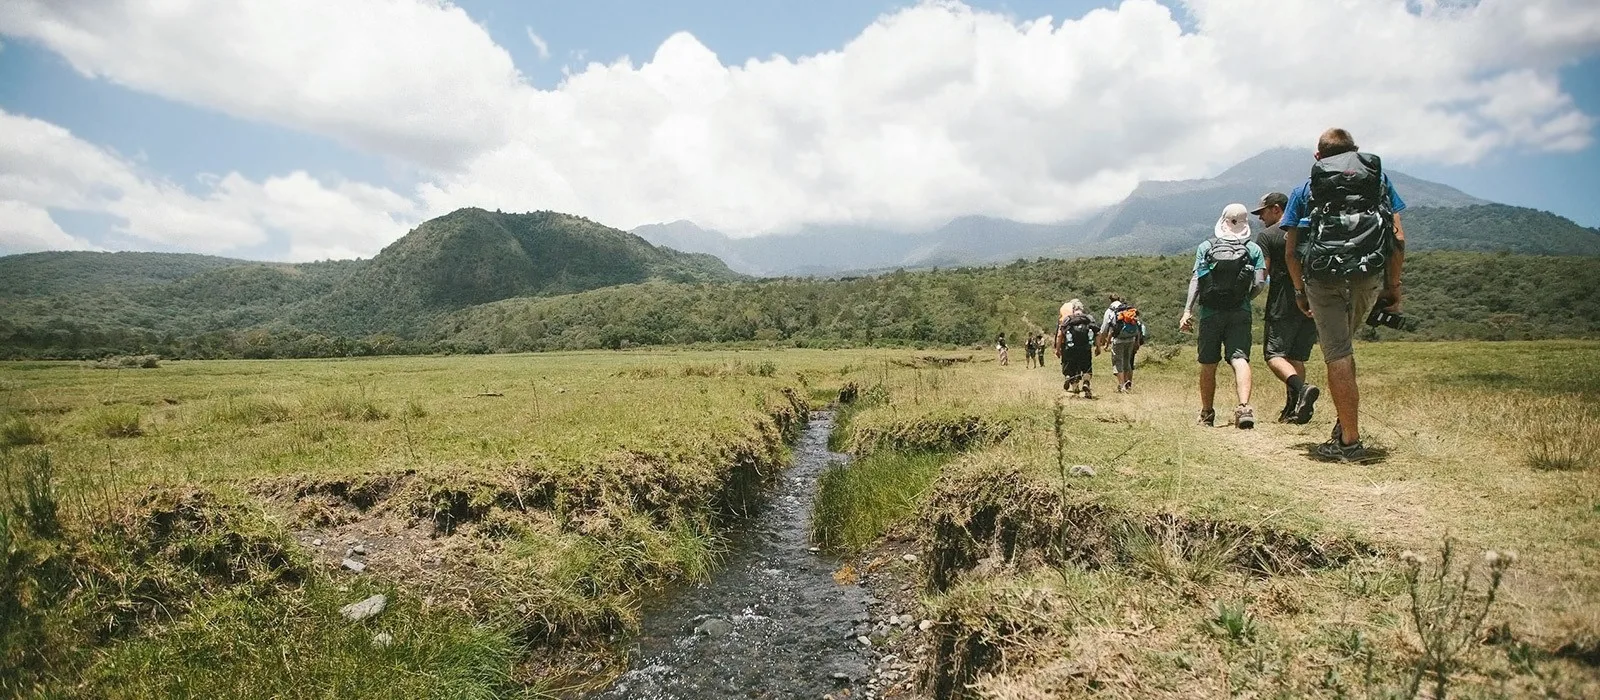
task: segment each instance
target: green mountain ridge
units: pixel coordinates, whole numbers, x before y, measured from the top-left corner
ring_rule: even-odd
[[[710,255],[679,252],[580,217],[550,212],[515,214],[463,209],[424,223],[371,259],[294,264],[262,263],[206,256],[150,253],[47,253],[0,257],[0,357],[91,358],[116,353],[152,352],[172,357],[288,357],[413,352],[560,349],[705,342],[860,343],[967,343],[1017,319],[993,303],[1026,303],[1028,323],[1047,326],[1054,295],[1098,293],[1113,286],[1176,305],[1188,251],[1207,231],[1179,222],[1138,225],[1129,245],[1159,246],[1172,257],[1097,257],[939,271],[887,272],[846,279],[749,281]],[[1429,270],[1449,269],[1413,290],[1426,296],[1428,285],[1451,290],[1437,299],[1426,337],[1538,337],[1594,334],[1593,280],[1600,276],[1600,233],[1550,213],[1495,204],[1415,208],[1403,217],[1418,261],[1408,269],[1407,280],[1428,281]],[[1489,315],[1544,318],[1538,289],[1561,290],[1574,285],[1584,293],[1559,296],[1585,314],[1520,329],[1482,320]],[[950,224],[951,240],[981,240],[994,220],[971,216]],[[1502,289],[1487,284],[1505,269],[1517,270]],[[947,265],[960,258],[930,254],[924,261]],[[1486,252],[1433,255],[1425,251],[1451,248]],[[1095,248],[1118,250],[1118,238],[1099,241]],[[1005,276],[1024,268],[1042,279]],[[916,284],[889,284],[909,274]],[[1548,252],[1578,257],[1533,257]]]
[[[653,246],[639,237],[582,218],[551,212],[511,214],[468,208],[425,222],[371,259],[294,264],[266,263],[186,254],[61,252],[5,256],[0,261],[7,282],[0,298],[0,356],[83,356],[164,347],[170,355],[237,356],[260,350],[242,345],[240,338],[315,337],[303,350],[312,355],[373,350],[351,340],[384,335],[389,343],[416,335],[438,316],[473,305],[518,296],[565,294],[606,286],[650,281],[703,282],[742,279],[714,257]]]

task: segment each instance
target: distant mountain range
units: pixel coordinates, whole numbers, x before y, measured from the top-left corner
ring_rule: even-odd
[[[736,238],[683,221],[637,227],[633,232],[656,244],[718,256],[736,271],[763,276],[835,275],[896,268],[919,268],[1007,262],[1020,258],[1175,253],[1189,249],[1209,232],[1222,206],[1234,201],[1252,205],[1267,191],[1287,192],[1304,179],[1312,162],[1302,150],[1276,149],[1254,156],[1209,179],[1143,182],[1121,202],[1080,221],[1056,224],[1029,224],[1001,218],[976,216],[960,217],[930,232],[902,233],[850,226],[810,227],[791,234]],[[1452,248],[1551,254],[1600,254],[1600,235],[1554,214],[1488,202],[1447,186],[1390,170],[1390,175],[1409,207],[1405,220],[1414,250]]]

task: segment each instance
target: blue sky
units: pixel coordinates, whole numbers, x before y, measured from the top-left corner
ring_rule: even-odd
[[[1029,75],[1028,61],[1061,55],[1015,24],[1033,18],[1077,19],[1105,3],[1020,1],[914,8],[914,3],[829,0],[653,3],[606,0],[576,3],[457,0],[474,24],[419,49],[429,66],[461,58],[461,71],[408,85],[418,68],[369,57],[352,60],[350,105],[312,87],[322,76],[283,75],[294,60],[270,53],[295,41],[294,32],[238,38],[241,51],[213,38],[226,10],[143,32],[196,51],[142,70],[137,60],[153,51],[114,30],[149,20],[137,0],[91,0],[118,18],[53,17],[50,3],[26,0],[0,14],[0,109],[45,143],[52,124],[89,153],[61,167],[117,170],[102,183],[62,184],[60,173],[34,174],[27,148],[0,161],[22,185],[0,194],[14,220],[35,222],[11,237],[89,247],[204,251],[247,257],[304,259],[369,254],[421,219],[462,204],[571,210],[620,227],[684,217],[744,233],[763,233],[820,221],[920,225],[968,212],[1050,221],[1109,204],[1139,179],[1204,176],[1265,148],[1315,139],[1289,125],[1317,123],[1316,104],[1286,106],[1283,128],[1214,137],[1236,110],[1267,122],[1282,90],[1251,76],[1249,53],[1281,57],[1279,27],[1240,20],[1265,0],[1208,0],[1193,14],[1180,3],[1136,2],[1104,14],[1098,29],[1058,40],[1072,47],[1075,68],[1054,67],[1078,86],[1052,97],[1050,80],[1007,87],[1007,75]],[[1600,113],[1600,22],[1552,38],[1530,27],[1519,49],[1457,75],[1421,115],[1380,94],[1368,130],[1380,134],[1393,167],[1497,201],[1555,211],[1588,226],[1600,225],[1600,166],[1592,119]],[[1178,72],[1218,52],[1200,41],[1250,47],[1239,61],[1219,57],[1184,82],[1212,84],[1210,91],[1158,99],[1181,88],[1138,70],[1142,56],[1165,56]],[[350,57],[387,38],[432,43],[432,30],[408,37],[361,13],[355,24],[311,9],[304,22],[354,27]],[[800,58],[843,49],[872,25],[880,36],[842,53],[849,69],[802,63]],[[731,76],[748,61],[762,62],[765,81],[790,81],[803,98]],[[1413,93],[1427,81],[1396,67],[1371,93]],[[1472,23],[1445,30],[1419,24],[1409,41],[1466,42]],[[42,18],[72,24],[102,43],[89,49],[51,35]],[[854,79],[867,83],[791,122],[787,114]],[[1285,22],[1320,10],[1308,0],[1272,5]],[[1556,12],[1596,14],[1575,0],[1530,0]],[[483,78],[491,85],[440,99],[437,87]],[[321,205],[338,212],[336,224],[303,231]],[[1460,125],[1473,139],[1455,148],[1436,124]],[[226,83],[274,85],[260,101]],[[716,56],[710,65],[693,42],[662,43],[683,31]],[[972,79],[1002,60],[1019,67]],[[589,70],[628,56],[626,70]],[[670,94],[675,89],[708,97],[704,104]],[[1355,101],[1332,95],[1330,114]],[[209,50],[238,63],[211,66]],[[489,115],[481,132],[470,127],[474,115]],[[662,49],[656,76],[644,70]],[[718,116],[743,108],[749,120]],[[1084,47],[1103,35],[1108,46]]]

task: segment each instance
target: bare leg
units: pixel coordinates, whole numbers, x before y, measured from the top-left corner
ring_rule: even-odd
[[[1237,395],[1240,404],[1250,404],[1252,384],[1252,369],[1249,361],[1241,358],[1234,358],[1230,363],[1234,371]]]
[[[1282,357],[1273,357],[1268,360],[1267,364],[1277,378],[1281,381],[1287,382],[1289,377],[1297,375],[1304,376],[1303,363],[1297,363]]]
[[[1359,397],[1354,356],[1350,355],[1327,363],[1328,388],[1332,395],[1344,444],[1352,444],[1360,439],[1359,424]]]
[[[1204,413],[1213,410],[1216,387],[1217,363],[1201,364],[1200,375],[1200,388],[1201,408]]]

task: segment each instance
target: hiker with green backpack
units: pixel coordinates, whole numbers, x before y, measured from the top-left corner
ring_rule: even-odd
[[[1315,456],[1328,461],[1363,462],[1370,458],[1359,432],[1359,399],[1353,350],[1353,334],[1376,308],[1399,314],[1403,297],[1401,284],[1405,241],[1398,214],[1406,208],[1375,155],[1360,152],[1349,132],[1334,127],[1320,136],[1310,177],[1291,194],[1280,226],[1286,231],[1287,261],[1298,309],[1315,320],[1327,371],[1327,384],[1338,415],[1329,441],[1315,449]]]
[[[1251,383],[1250,348],[1252,344],[1252,318],[1251,301],[1265,285],[1266,266],[1262,250],[1252,239],[1248,211],[1243,204],[1228,204],[1215,226],[1211,236],[1197,246],[1185,309],[1179,324],[1180,332],[1191,332],[1197,315],[1199,322],[1198,345],[1201,409],[1197,423],[1207,426],[1215,425],[1214,399],[1216,388],[1217,365],[1225,355],[1234,373],[1238,403],[1234,412],[1234,421],[1239,429],[1253,429],[1255,421],[1250,401]]]

